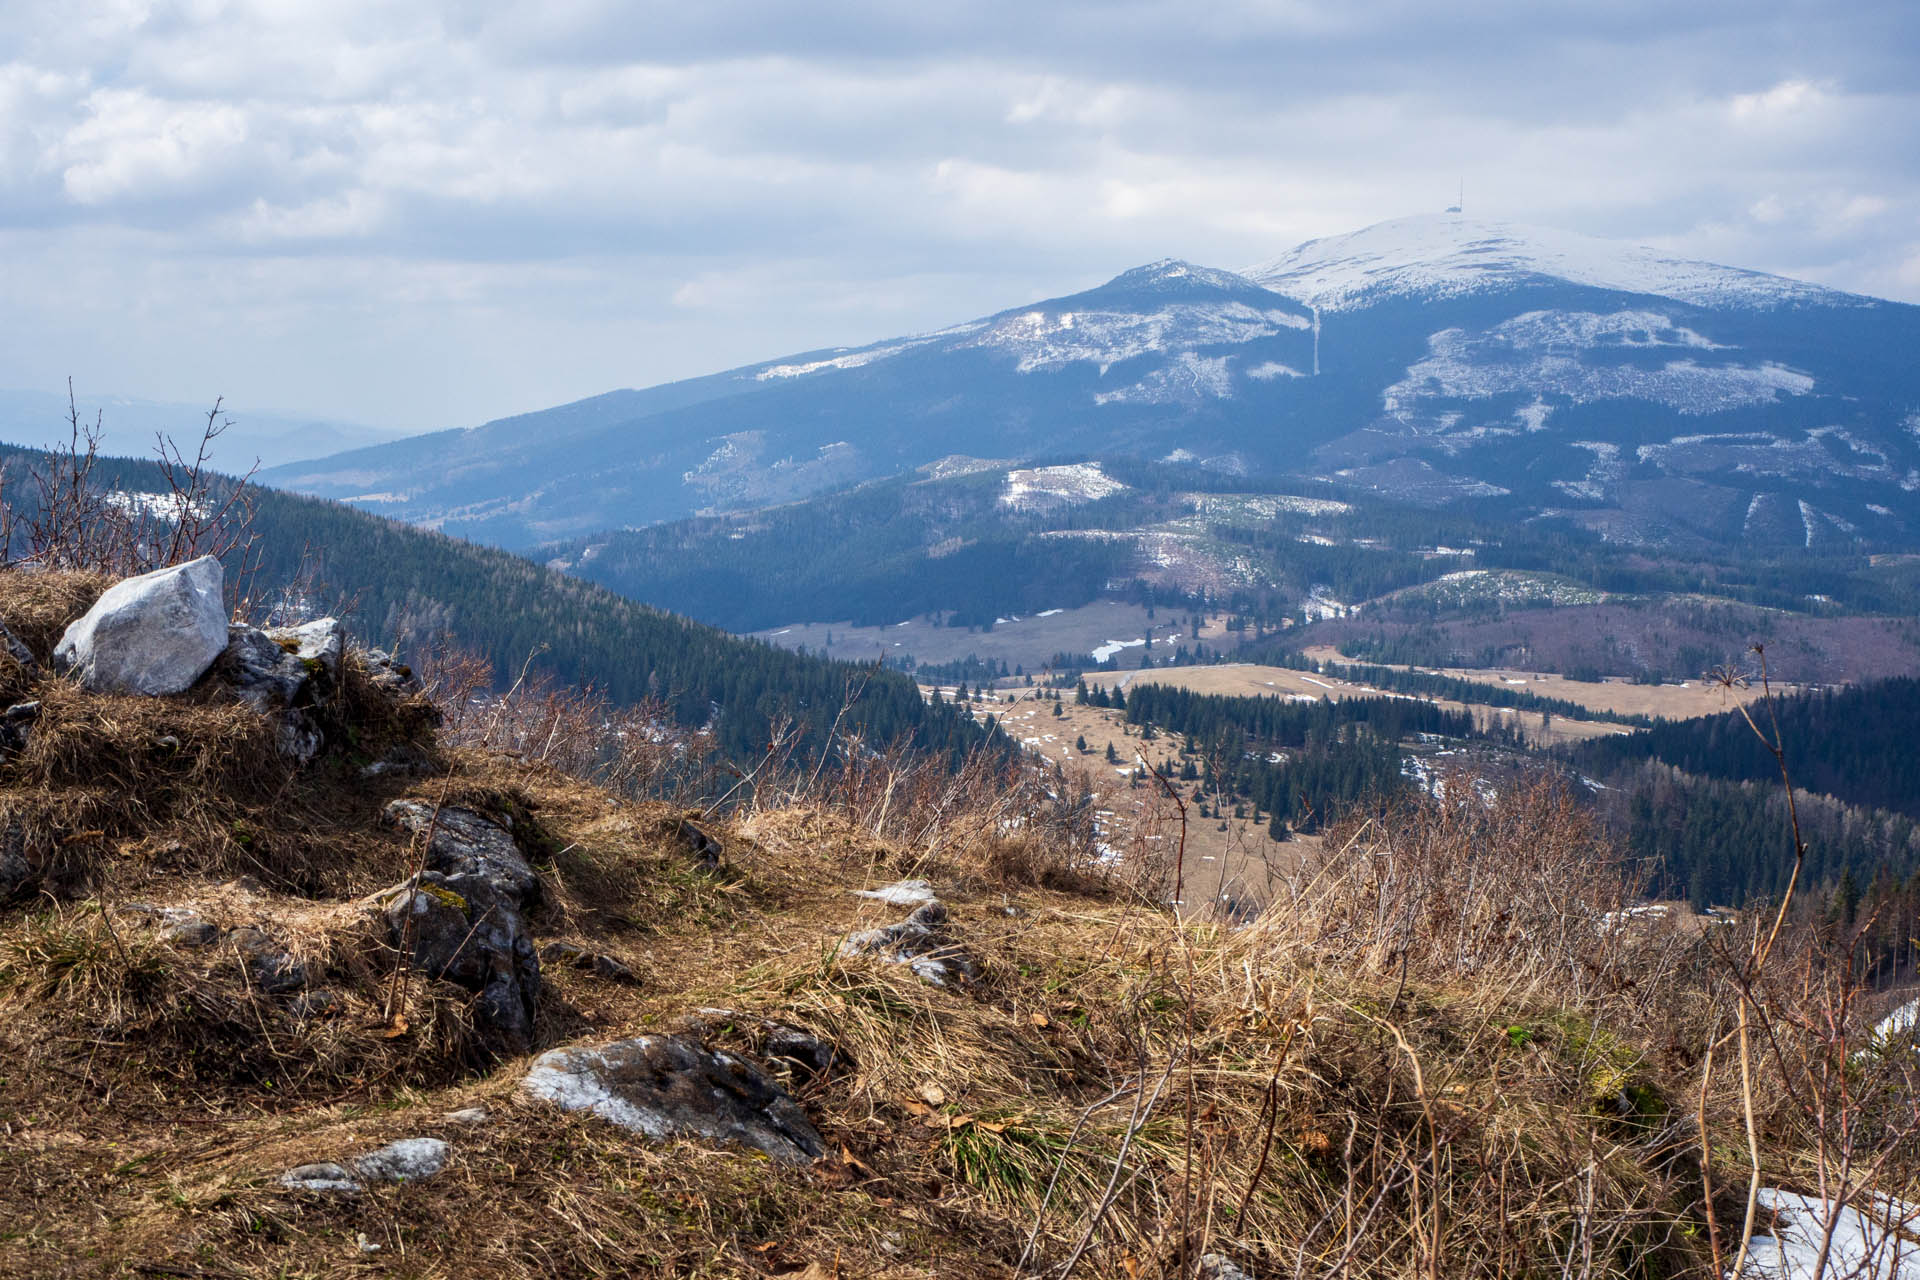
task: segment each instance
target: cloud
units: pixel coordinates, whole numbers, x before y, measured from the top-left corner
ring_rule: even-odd
[[[1229,266],[1268,257],[1299,240],[1450,202],[1461,178],[1474,211],[1631,239],[1888,296],[1920,300],[1910,216],[1920,189],[1920,95],[1910,74],[1919,23],[1908,4],[1866,0],[1815,16],[1796,0],[1558,6],[1475,0],[1441,8],[1406,0],[1229,0],[1201,7],[1151,0],[981,0],[959,7],[837,0],[806,6],[727,0],[692,6],[605,0],[280,3],[276,0],[17,0],[0,11],[0,171],[0,383],[52,388],[69,372],[94,389],[194,401],[220,394],[401,426],[450,425],[821,346],[865,342],[1067,292],[1164,255]]]

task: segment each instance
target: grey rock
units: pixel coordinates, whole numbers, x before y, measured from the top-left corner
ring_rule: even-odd
[[[175,947],[192,948],[212,945],[219,942],[224,932],[216,925],[191,912],[175,908],[163,910],[160,940]]]
[[[425,772],[432,764],[425,753],[417,747],[403,744],[391,748],[383,757],[364,766],[359,771],[361,778],[372,779],[387,776],[403,776]]]
[[[290,1190],[318,1194],[357,1195],[367,1183],[416,1181],[435,1175],[444,1169],[451,1153],[450,1145],[439,1139],[422,1137],[399,1140],[351,1160],[351,1169],[332,1162],[305,1164],[289,1170],[279,1177],[280,1185]]]
[[[36,879],[32,865],[26,860],[23,839],[17,835],[17,828],[9,826],[4,841],[0,843],[0,901],[4,901],[27,891]]]
[[[179,693],[195,683],[228,645],[228,622],[223,597],[223,571],[218,560],[210,556],[124,580],[108,588],[90,610],[66,629],[54,652],[56,666],[76,674],[85,688],[96,691],[157,695]]]
[[[22,669],[30,677],[38,676],[40,670],[39,663],[31,651],[4,623],[0,623],[0,645],[3,645],[6,652]]]
[[[431,977],[449,981],[478,993],[475,1019],[484,1039],[495,1052],[511,1055],[525,1052],[531,1047],[533,1023],[542,986],[539,961],[526,931],[517,900],[483,875],[426,871],[416,884],[405,884],[383,896],[385,921],[394,946],[410,946],[413,965]]]
[[[303,661],[265,632],[251,626],[234,626],[229,629],[229,642],[214,665],[215,676],[230,687],[243,703],[275,721],[277,747],[281,755],[300,764],[307,764],[324,749],[324,735],[312,709],[318,697],[314,675]]]
[[[304,965],[256,926],[246,926],[230,932],[227,937],[243,955],[251,981],[267,994],[284,994],[299,990],[307,984],[308,976]]]
[[[295,626],[270,628],[266,634],[301,663],[310,675],[325,681],[329,688],[338,680],[346,642],[344,628],[336,618],[326,617]]]
[[[353,1168],[361,1179],[370,1182],[394,1182],[417,1181],[437,1174],[445,1168],[451,1152],[450,1146],[443,1140],[427,1137],[398,1140],[353,1160]]]
[[[24,701],[8,707],[0,716],[0,756],[22,753],[28,745],[31,727],[39,718],[41,711],[41,703],[37,701]]]
[[[412,669],[383,650],[369,648],[362,653],[371,684],[396,697],[402,697],[423,691],[424,686]]]
[[[682,818],[677,824],[677,834],[706,871],[716,871],[722,867],[723,848],[718,839],[692,821]]]
[[[1197,1261],[1196,1274],[1199,1280],[1252,1280],[1251,1275],[1223,1254],[1209,1253],[1201,1256]]]
[[[540,881],[521,853],[507,821],[464,808],[434,808],[414,801],[396,801],[385,809],[386,821],[428,842],[418,883],[408,882],[380,896],[390,936],[396,947],[410,944],[413,963],[433,977],[450,981],[479,993],[477,1021],[491,1048],[506,1055],[526,1052],[531,1046],[533,1021],[542,987],[539,962],[522,914],[542,897]]]
[[[357,1194],[362,1186],[347,1169],[336,1163],[325,1162],[301,1165],[286,1171],[279,1178],[280,1185],[290,1190],[319,1194]]]
[[[289,1012],[297,1019],[305,1021],[331,1016],[339,1012],[342,1006],[340,999],[331,991],[322,990],[300,994],[289,1004]]]
[[[473,1126],[486,1123],[490,1118],[490,1114],[485,1107],[474,1106],[443,1113],[442,1120],[446,1123],[465,1126]]]
[[[841,955],[876,955],[888,963],[907,965],[916,976],[935,986],[946,987],[956,982],[971,982],[979,976],[977,963],[953,941],[947,929],[948,914],[944,905],[936,901],[918,906],[902,923],[850,934],[840,946]]]
[[[426,838],[431,833],[425,867],[449,875],[482,875],[494,883],[499,893],[515,896],[524,905],[531,905],[539,900],[540,884],[537,876],[521,853],[508,820],[463,808],[443,807],[436,814],[433,806],[416,801],[398,800],[384,810],[385,821],[417,837]]]
[[[798,1075],[810,1078],[827,1075],[846,1060],[836,1046],[805,1030],[784,1024],[766,1023],[766,1032],[762,1053],[767,1060],[787,1063]]]
[[[749,1062],[722,1051],[714,1051],[680,1036],[647,1035],[602,1046],[579,1046],[550,1051],[537,1058],[520,1086],[525,1093],[569,1110],[584,1110],[623,1128],[657,1140],[684,1138],[745,1145],[785,1163],[804,1164],[825,1155],[825,1144],[800,1107],[782,1087]]]
[[[579,945],[562,941],[547,943],[539,952],[543,963],[551,965],[564,965],[591,972],[607,980],[628,983],[637,983],[638,979],[629,967],[614,957],[592,951]]]
[[[929,881],[918,879],[910,879],[873,889],[856,891],[857,896],[877,900],[898,906],[916,906],[938,901]]]

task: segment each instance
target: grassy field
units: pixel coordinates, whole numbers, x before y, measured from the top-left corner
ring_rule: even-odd
[[[1763,696],[1759,687],[1727,688],[1714,681],[1702,679],[1675,684],[1646,685],[1615,678],[1597,682],[1577,681],[1558,674],[1515,669],[1419,668],[1390,664],[1369,664],[1389,666],[1396,670],[1433,671],[1445,676],[1566,700],[1596,710],[1673,719],[1687,719],[1719,713]],[[1331,646],[1315,646],[1305,651],[1306,656],[1322,661],[1352,664]],[[1776,692],[1790,692],[1795,686],[1776,684]]]
[[[1132,778],[1141,757],[1156,766],[1166,759],[1177,760],[1178,740],[1163,736],[1145,742],[1119,711],[1074,704],[1069,693],[1060,704],[1061,714],[1055,717],[1053,701],[1036,698],[1036,689],[1010,688],[996,691],[996,700],[976,703],[977,716],[995,715],[1007,732],[1031,752],[1089,780],[1098,798],[1106,841],[1122,859],[1163,864],[1160,879],[1170,898],[1178,897],[1191,909],[1217,902],[1245,904],[1269,901],[1272,878],[1300,865],[1320,845],[1318,836],[1296,834],[1282,843],[1270,839],[1265,819],[1233,818],[1230,803],[1223,818],[1200,818],[1201,803],[1213,804],[1196,782],[1172,783],[1189,810],[1184,864],[1174,866],[1180,833],[1179,812],[1160,785],[1150,779],[1135,783]],[[1122,763],[1114,764],[1105,759],[1109,745]],[[1088,750],[1083,754],[1074,744],[1084,736]]]
[[[1127,687],[1135,683],[1158,683],[1209,694],[1236,696],[1285,696],[1335,699],[1383,696],[1384,691],[1368,685],[1278,667],[1231,663],[1210,666],[1150,669],[1143,671],[1089,674],[1088,682],[1104,688]],[[1471,705],[1440,699],[1426,699],[1449,710],[1471,710],[1480,726],[1516,719],[1531,741],[1547,746],[1628,732],[1624,726],[1610,723],[1579,721],[1556,715],[1543,731],[1539,712]]]

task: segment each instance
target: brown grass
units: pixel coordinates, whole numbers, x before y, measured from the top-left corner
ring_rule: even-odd
[[[1610,916],[1633,898],[1633,879],[1566,797],[1546,790],[1376,814],[1337,830],[1281,880],[1275,903],[1244,928],[1170,914],[1098,873],[1090,858],[1086,798],[1034,766],[979,759],[956,773],[883,752],[849,751],[845,768],[775,759],[720,807],[635,801],[562,771],[601,769],[604,754],[538,751],[590,710],[489,720],[473,730],[513,735],[512,755],[473,746],[426,752],[431,774],[361,780],[356,772],[263,773],[230,709],[186,699],[139,709],[51,689],[47,740],[0,781],[6,804],[53,798],[73,811],[16,809],[22,823],[98,820],[105,835],[77,844],[68,898],[14,905],[0,923],[0,1275],[559,1277],[729,1275],[1175,1277],[1216,1251],[1257,1275],[1709,1276],[1695,1106],[1702,1097],[1709,1150],[1739,1152],[1738,1080],[1699,1067],[1727,995],[1714,937]],[[464,991],[416,981],[399,1036],[380,1006],[396,961],[362,896],[405,875],[408,845],[377,816],[400,795],[508,813],[546,888],[532,928],[620,960],[638,982],[550,965],[536,1047],[682,1028],[755,1056],[771,1020],[827,1038],[839,1059],[823,1077],[786,1076],[833,1152],[814,1169],[790,1170],[738,1151],[649,1142],[518,1098],[522,1064],[473,1054]],[[1845,1077],[1849,1041],[1796,1058],[1847,989],[1809,934],[1791,933],[1771,971],[1775,1062],[1761,1065],[1770,1177],[1814,1186],[1827,1151],[1809,1121],[1810,1062]],[[841,939],[905,913],[853,892],[911,874],[934,880],[979,980],[941,990],[871,956],[840,957]],[[262,931],[304,962],[338,1004],[318,1018],[254,988],[234,949],[166,946],[136,900]],[[294,1197],[275,1184],[280,1170],[426,1133],[454,1143],[454,1164],[440,1177],[335,1201]],[[1890,1059],[1846,1078],[1879,1082],[1860,1151],[1890,1137],[1873,1185],[1906,1193],[1915,1166],[1892,1090],[1912,1072]],[[371,707],[367,735],[420,731],[425,709]],[[471,1127],[444,1115],[477,1104],[493,1118]],[[718,868],[702,861],[696,829],[720,844]],[[158,757],[146,746],[163,730],[182,742]],[[249,845],[230,832],[235,821],[262,824]]]

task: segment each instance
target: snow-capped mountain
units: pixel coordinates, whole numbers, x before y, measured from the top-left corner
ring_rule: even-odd
[[[1280,256],[1246,269],[1240,274],[1272,290],[1327,311],[1356,310],[1394,296],[1437,300],[1549,281],[1666,299],[1702,307],[1774,307],[1799,303],[1840,306],[1867,300],[1793,279],[1675,257],[1657,249],[1567,232],[1439,213],[1394,219],[1349,234],[1308,241]]]
[[[1104,455],[1193,458],[1220,469],[1304,474],[1414,502],[1468,501],[1573,520],[1618,538],[1665,542],[1920,545],[1920,309],[1583,236],[1440,215],[1402,219],[1302,246],[1240,274],[1168,260],[1129,271],[1099,287],[920,335],[812,353],[277,470],[268,480],[509,546],[712,510],[768,504],[961,455],[1017,462]]]

